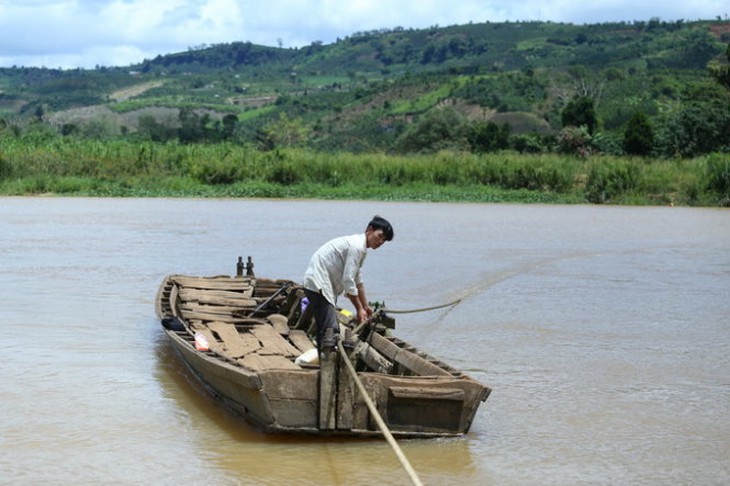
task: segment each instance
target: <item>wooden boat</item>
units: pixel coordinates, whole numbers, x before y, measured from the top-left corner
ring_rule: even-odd
[[[386,312],[377,311],[374,319],[357,330],[341,312],[341,328],[353,346],[322,356],[321,365],[302,362],[302,354],[318,354],[311,338],[316,327],[302,302],[304,296],[301,286],[292,281],[257,278],[253,273],[250,257],[245,276],[240,257],[237,275],[206,277],[171,275],[164,278],[157,295],[156,309],[164,330],[176,351],[214,395],[256,427],[266,432],[335,435],[381,435],[363,393],[367,394],[393,435],[401,437],[431,437],[461,435],[468,432],[480,404],[488,398],[491,389],[392,335],[395,322]],[[344,359],[348,359],[353,367],[345,366]]]

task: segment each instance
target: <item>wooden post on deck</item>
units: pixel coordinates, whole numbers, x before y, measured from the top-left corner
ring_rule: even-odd
[[[320,430],[334,430],[336,426],[337,371],[337,353],[335,349],[324,351],[320,353],[319,390],[319,426]]]

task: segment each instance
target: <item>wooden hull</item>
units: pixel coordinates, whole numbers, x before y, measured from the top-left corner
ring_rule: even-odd
[[[295,364],[295,358],[314,346],[310,339],[303,339],[312,323],[300,307],[301,290],[292,282],[261,280],[252,278],[168,276],[164,279],[157,296],[157,311],[169,340],[185,362],[215,395],[254,426],[264,431],[281,433],[367,436],[382,435],[348,372],[342,356],[333,354],[318,366]],[[491,389],[404,342],[373,329],[348,356],[358,370],[357,375],[394,436],[429,437],[461,435],[468,432],[480,403],[487,399]],[[211,348],[206,351],[196,350],[194,332],[201,332],[207,336]]]

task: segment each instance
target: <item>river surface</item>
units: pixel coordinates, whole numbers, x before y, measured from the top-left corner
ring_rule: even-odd
[[[257,275],[300,280],[311,253],[328,238],[362,231],[369,218],[378,212],[394,224],[395,239],[369,254],[363,270],[369,298],[395,309],[417,309],[462,298],[461,303],[449,309],[398,316],[397,335],[493,387],[492,396],[480,407],[470,433],[462,438],[402,441],[400,446],[423,482],[430,485],[659,484],[727,484],[730,480],[730,210],[679,208],[240,200],[45,198],[0,198],[0,484],[165,484],[280,485],[409,484],[408,477],[385,441],[268,436],[253,430],[208,395],[168,346],[154,312],[155,292],[165,274],[233,274],[237,257],[253,256]]]

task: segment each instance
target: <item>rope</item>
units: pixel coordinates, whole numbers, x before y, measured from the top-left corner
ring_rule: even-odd
[[[429,307],[416,309],[406,310],[396,310],[387,308],[383,308],[382,312],[397,314],[401,314],[414,313],[425,312],[439,309],[455,305],[461,303],[461,298],[457,299],[457,300],[447,303]]]
[[[461,298],[454,301],[447,303],[429,307],[406,310],[396,310],[383,307],[377,308],[370,317],[361,323],[353,330],[353,334],[358,334],[367,325],[381,313],[403,314],[425,312],[439,309],[459,304],[461,302]]]
[[[348,357],[341,341],[338,341],[337,346],[340,353],[353,379],[365,401],[369,410],[386,439],[409,476],[413,484],[417,486],[423,486],[416,472],[402,451],[392,435],[388,427],[378,412],[374,404],[368,395],[353,365]]]

